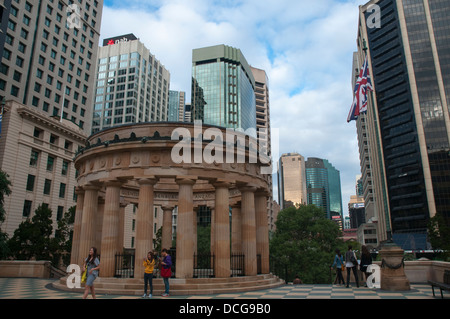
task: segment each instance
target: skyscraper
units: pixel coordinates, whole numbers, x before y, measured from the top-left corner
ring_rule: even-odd
[[[370,2],[360,8],[358,36],[357,68],[368,55],[370,73],[373,77],[374,94],[370,94],[367,114],[359,118],[357,123],[362,161],[363,181],[371,180],[372,192],[365,192],[370,183],[364,182],[364,196],[372,196],[375,204],[372,214],[367,220],[374,218],[378,223],[379,242],[391,238],[405,249],[429,249],[426,239],[428,218],[440,213],[450,220],[450,123],[449,111],[450,97],[450,63],[448,58],[450,33],[450,3],[445,0],[381,0]]]
[[[255,93],[256,115],[256,124],[259,142],[261,151],[270,157],[272,156],[271,145],[270,107],[269,92],[269,80],[265,71],[254,67],[250,67],[255,80]],[[277,213],[273,208],[273,190],[272,173],[268,177],[270,195],[268,197],[268,212],[269,224],[273,224],[277,217],[273,215]]]
[[[185,92],[181,91],[177,91],[171,90],[169,92],[169,98],[168,117],[168,121],[173,121],[177,122],[178,121],[183,122],[184,120],[185,106]]]
[[[192,62],[192,104],[191,108],[192,120],[200,120],[204,123],[230,128],[247,130],[252,129],[256,132],[255,80],[250,67],[241,51],[238,49],[223,45],[219,45],[210,47],[197,49],[193,49]]]
[[[7,173],[12,184],[12,194],[5,198],[6,219],[1,226],[10,236],[23,220],[31,217],[35,209],[40,205],[48,206],[53,212],[52,219],[56,230],[56,223],[70,207],[76,205],[76,180],[77,172],[72,161],[77,150],[83,146],[91,130],[93,86],[103,4],[102,0],[69,1],[47,0],[37,1],[16,0],[2,2],[1,17],[1,24],[7,26],[0,35],[1,47],[3,46],[0,68],[0,96],[6,100],[0,139],[0,168]]]
[[[331,165],[326,159],[314,158],[308,158],[305,164],[305,170],[307,193],[307,204],[313,204],[323,209],[327,213],[327,218],[331,218],[332,215],[337,215],[342,216],[342,199],[340,181],[340,172]]]
[[[98,61],[96,79],[92,131],[95,132],[116,125],[145,122],[168,121],[170,74],[165,68],[134,34],[128,34],[112,38],[105,39],[98,52]]]
[[[281,210],[289,207],[308,203],[307,202],[306,176],[305,167],[305,160],[303,156],[297,153],[288,153],[282,155],[279,160],[278,165],[278,198]]]
[[[24,0],[9,2],[9,6],[2,10],[9,11],[6,33],[4,37],[4,44],[3,55],[0,67],[0,96],[45,112],[50,116],[58,116],[74,122],[86,132],[90,132],[92,114],[91,109],[91,103],[94,89],[92,85],[95,69],[103,3],[102,0],[86,0],[81,3],[75,3],[69,0],[70,8],[64,2],[47,0],[38,2]],[[76,24],[73,15],[81,17]]]

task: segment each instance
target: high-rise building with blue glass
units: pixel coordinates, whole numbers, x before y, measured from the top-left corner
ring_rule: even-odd
[[[230,128],[247,130],[252,129],[256,130],[255,80],[251,69],[242,53],[239,49],[224,45],[217,45],[193,50],[192,61],[192,120],[200,120],[204,123],[214,125]]]
[[[342,216],[342,201],[340,177],[340,172],[329,163],[327,159],[313,158],[309,158],[305,163],[307,198],[307,204],[313,204],[322,209],[326,212],[328,218],[338,215]]]
[[[357,124],[367,220],[374,220],[377,224],[380,243],[391,238],[404,249],[430,249],[427,239],[427,225],[431,217],[440,214],[450,223],[450,56],[450,2],[446,0],[373,0],[360,7],[357,43],[358,47],[356,68],[360,67],[367,55],[369,63],[369,70],[373,80],[374,92],[369,95],[367,113],[358,119]]]

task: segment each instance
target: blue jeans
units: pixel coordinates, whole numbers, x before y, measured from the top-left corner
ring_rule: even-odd
[[[147,294],[148,283],[149,285],[150,283],[150,294],[153,294],[153,286],[152,281],[153,277],[153,273],[144,273],[144,293]]]
[[[169,294],[169,278],[163,278],[163,280],[165,287],[165,294]]]

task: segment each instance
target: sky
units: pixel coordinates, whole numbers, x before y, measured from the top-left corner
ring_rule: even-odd
[[[351,195],[355,195],[356,176],[361,173],[355,122],[347,123],[347,116],[353,99],[351,83],[352,55],[356,48],[358,17],[358,6],[365,4],[367,0],[105,0],[103,10],[100,43],[106,38],[132,33],[137,36],[171,74],[170,90],[185,91],[189,102],[191,93],[192,49],[224,44],[240,49],[250,65],[266,71],[269,81],[270,120],[272,129],[278,132],[278,138],[272,142],[279,156],[272,159],[277,162],[282,153],[297,152],[306,158],[315,157],[326,159],[340,171],[343,209],[344,215],[348,215],[348,203]],[[274,175],[274,198],[277,199],[276,175]]]

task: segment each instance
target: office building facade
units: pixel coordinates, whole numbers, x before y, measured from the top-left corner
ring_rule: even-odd
[[[92,127],[92,133],[118,125],[146,122],[168,121],[169,100],[170,73],[151,53],[135,35],[128,34],[112,38],[105,39],[98,51],[98,59],[94,100],[93,98],[94,108]]]
[[[7,100],[12,100],[44,112],[50,116],[58,116],[73,122],[86,132],[90,132],[92,115],[91,104],[94,89],[91,84],[94,78],[103,2],[96,0],[72,1],[66,2],[54,0],[37,1],[15,0],[10,2],[9,7],[5,9],[9,12],[0,69],[0,95]],[[69,4],[74,8],[70,16],[67,12]],[[72,18],[73,14],[79,17],[76,24]]]
[[[193,49],[192,62],[192,69],[191,114],[192,120],[199,120],[206,124],[215,125],[228,128],[239,129],[246,131],[250,129],[254,131],[253,136],[256,136],[255,80],[250,67],[241,51],[238,49],[223,45],[197,49]]]
[[[297,153],[288,153],[281,156],[278,162],[278,170],[277,174],[278,178],[278,197],[281,210],[293,206],[303,205],[307,203],[307,186],[306,182],[305,159],[303,156]]]
[[[32,217],[36,208],[40,205],[48,206],[52,211],[53,229],[56,229],[56,223],[68,209],[76,203],[76,178],[77,174],[73,161],[76,151],[83,146],[91,130],[93,86],[103,4],[102,0],[65,1],[51,0],[36,1],[24,0],[2,1],[2,26],[5,22],[7,27],[0,37],[3,47],[0,68],[0,96],[6,100],[3,116],[0,143],[0,168],[7,173],[12,184],[12,194],[5,198],[6,218],[1,227],[10,237],[22,221]]]
[[[313,204],[320,208],[322,208],[326,214],[327,218],[332,219],[332,216],[342,216],[342,198],[340,180],[340,172],[331,165],[326,159],[314,158],[308,158],[305,164],[305,170],[307,194],[307,204]]]
[[[185,99],[185,92],[181,91],[179,91],[169,90],[169,98],[168,117],[168,121],[177,122],[184,122],[185,116],[185,104],[186,106]]]
[[[429,219],[439,213],[450,221],[450,135],[449,98],[450,90],[450,64],[449,55],[450,23],[448,19],[450,12],[450,2],[442,0],[382,0],[370,2],[360,8],[357,61],[360,67],[367,53],[370,71],[373,76],[374,93],[369,100],[367,115],[358,119],[359,125],[364,126],[366,130],[367,144],[365,154],[370,167],[373,190],[372,194],[375,205],[374,214],[379,224],[378,228],[379,240],[383,241],[391,238],[405,249],[428,249],[429,245],[426,240],[427,226]],[[368,22],[373,18],[372,5],[377,5],[380,10],[379,15],[380,20],[378,26]]]

